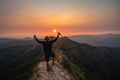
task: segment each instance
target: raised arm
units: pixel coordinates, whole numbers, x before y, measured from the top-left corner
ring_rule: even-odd
[[[43,44],[44,42],[45,41],[41,41],[36,38],[36,35],[34,35],[34,39],[39,43]]]
[[[55,42],[59,37],[60,34],[59,31],[57,37],[53,40],[50,41]]]

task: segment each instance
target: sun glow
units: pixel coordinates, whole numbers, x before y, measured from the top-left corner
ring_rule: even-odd
[[[53,32],[56,33],[57,31],[58,30],[54,29]]]
[[[64,13],[60,14],[61,13],[53,14],[49,14],[45,12],[44,13],[41,17],[41,15],[38,15],[35,17],[39,19],[37,19],[38,21],[39,22],[44,25],[48,26],[50,25],[59,26],[57,25],[62,26],[67,25],[72,23],[71,20],[72,22],[73,18],[72,14],[68,13]]]

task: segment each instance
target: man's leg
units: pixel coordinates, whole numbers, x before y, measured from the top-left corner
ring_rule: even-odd
[[[52,59],[53,57],[52,61],[52,65],[54,65],[55,58],[55,54],[53,52],[52,55]]]
[[[53,60],[52,65],[54,65],[54,57]]]
[[[50,71],[49,64],[50,63],[46,62],[47,68],[47,72],[49,72]]]
[[[45,56],[45,57],[47,68],[48,73],[50,71],[50,67],[48,61],[49,63],[49,56]]]

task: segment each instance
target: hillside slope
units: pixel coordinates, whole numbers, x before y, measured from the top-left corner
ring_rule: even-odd
[[[119,80],[120,78],[120,48],[116,48],[102,47],[97,47],[91,46],[87,44],[81,44],[73,41],[67,38],[62,38],[55,44],[59,46],[59,50],[60,49],[62,50],[64,55],[66,55],[68,59],[65,60],[67,61],[63,64],[67,66],[66,68],[71,71],[72,71],[72,73],[76,75],[80,80]]]
[[[41,48],[37,44],[33,45],[29,44],[31,45],[21,45],[13,46],[6,48],[0,50],[0,79],[5,80],[26,80],[32,72],[33,67],[38,63],[41,58],[42,52]]]

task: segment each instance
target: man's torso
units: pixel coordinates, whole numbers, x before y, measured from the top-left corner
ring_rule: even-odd
[[[53,43],[49,41],[47,43],[46,40],[43,44],[45,54],[46,53],[51,53],[52,51],[52,45]]]

